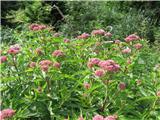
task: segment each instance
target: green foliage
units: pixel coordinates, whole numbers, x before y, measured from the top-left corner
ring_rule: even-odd
[[[35,31],[30,31],[26,25],[22,31],[16,29],[12,35],[17,38],[16,43],[20,45],[20,51],[17,55],[12,55],[7,52],[12,43],[7,43],[3,42],[1,46],[3,55],[7,56],[7,61],[0,64],[1,66],[1,87],[2,109],[9,108],[16,110],[16,114],[10,119],[17,120],[28,120],[32,119],[37,120],[62,120],[66,118],[73,120],[77,120],[81,113],[86,120],[91,120],[94,115],[99,114],[105,116],[116,114],[119,120],[139,120],[144,119],[155,120],[160,118],[159,98],[156,91],[160,90],[160,71],[159,67],[160,59],[157,48],[153,48],[151,49],[146,40],[143,39],[129,43],[123,42],[116,44],[113,42],[107,42],[110,40],[114,40],[114,34],[111,38],[103,36],[95,36],[91,35],[88,39],[73,39],[68,43],[64,43],[64,37],[61,36],[57,37],[53,37],[53,32],[48,28],[43,30]],[[95,77],[94,72],[100,67],[95,66],[91,69],[86,66],[90,58],[98,58],[102,60],[106,60],[111,59],[120,65],[121,69],[115,73],[106,72],[103,77]],[[40,60],[49,60],[54,63],[57,62],[61,63],[61,68],[56,68],[51,65],[47,73],[41,70]],[[52,52],[56,50],[62,50],[65,55],[61,57],[56,57],[52,56]],[[132,49],[131,53],[127,54],[122,54],[122,50],[128,47]],[[140,42],[143,46],[140,50],[135,49],[133,45]],[[126,87],[123,91],[118,87],[121,82],[126,83]],[[43,54],[38,54],[34,51],[38,48],[41,48]],[[36,62],[36,67],[31,67],[28,65],[32,62]],[[84,83],[89,83],[90,85],[89,89],[85,88]],[[131,64],[127,63],[128,59],[131,59]],[[138,79],[142,83],[136,83]],[[100,52],[96,54],[95,49]]]
[[[80,2],[66,2],[67,13],[66,18],[66,23],[62,23],[61,28],[61,29],[64,33],[73,36],[71,35],[76,35],[80,33],[87,32],[91,31],[94,27],[94,29],[102,28],[107,30],[107,26],[113,26],[114,30],[113,32],[116,34],[116,39],[122,39],[127,34],[137,33],[144,37],[152,42],[153,42],[157,39],[159,39],[155,36],[156,30],[155,31],[154,28],[159,29],[159,27],[155,24],[159,25],[158,18],[152,17],[153,13],[155,13],[156,9],[155,7],[155,11],[151,9],[144,9],[146,10],[141,9],[137,9],[133,7],[128,7],[133,4],[135,3],[131,2],[109,2],[105,1],[97,2],[89,1],[84,2],[78,1]]]

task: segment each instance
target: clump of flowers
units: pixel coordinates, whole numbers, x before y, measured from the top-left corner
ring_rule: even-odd
[[[119,86],[118,86],[120,90],[125,90],[126,86],[127,85],[123,82],[119,83]]]
[[[29,26],[30,30],[36,31],[46,29],[47,27],[48,26],[37,24],[32,24]]]
[[[117,119],[117,115],[110,115],[106,117],[105,116],[104,120],[116,120]]]
[[[123,54],[127,54],[131,53],[131,49],[129,48],[125,48],[127,49],[123,49],[122,52]]]
[[[140,37],[134,34],[132,34],[127,37],[125,39],[126,42],[130,42],[133,41],[141,39],[140,38]]]
[[[16,44],[11,46],[10,47],[8,51],[9,54],[13,54],[14,55],[19,53],[20,49],[20,45]]]
[[[116,61],[111,60],[107,60],[105,61],[100,61],[98,65],[99,65],[100,68],[109,72],[116,72],[120,70],[120,66],[116,63],[114,62]]]
[[[57,62],[53,63],[53,65],[54,67],[59,69],[61,66],[62,65],[58,62]]]
[[[90,33],[93,35],[104,35],[106,32],[102,29],[96,29],[98,30],[94,30]]]
[[[112,34],[109,32],[107,32],[103,35],[107,37],[112,37]]]
[[[106,117],[104,117],[100,115],[96,115],[91,119],[94,120],[116,120],[118,118],[117,115],[110,115]]]
[[[40,67],[42,71],[47,72],[49,68],[50,65],[51,67],[52,62],[49,60],[43,60],[39,63],[40,65]]]
[[[7,56],[1,56],[0,59],[0,64],[6,62],[7,60]]]
[[[5,119],[10,118],[14,115],[15,115],[15,110],[11,109],[5,109],[1,111],[0,112],[0,120],[1,120]]]
[[[118,40],[113,41],[116,43],[114,44],[120,44],[120,42],[122,41]]]
[[[64,39],[64,43],[69,43],[71,41],[68,39]]]
[[[36,67],[36,62],[31,62],[29,65],[30,68],[32,68]]]
[[[104,120],[104,117],[100,115],[96,115],[91,119],[94,120]]]
[[[143,45],[139,43],[133,45],[137,50],[141,49]]]
[[[88,68],[92,68],[94,65],[98,65],[98,64],[100,61],[100,59],[96,58],[91,58],[88,62],[87,64]]]
[[[63,51],[59,50],[55,50],[52,54],[52,56],[57,57],[64,56],[64,55]]]
[[[76,37],[79,39],[86,39],[90,37],[90,35],[86,33],[84,33]]]
[[[84,83],[83,85],[85,89],[88,89],[92,86],[88,83]]]
[[[54,36],[55,37],[59,37],[60,35],[60,33],[54,33],[53,37]]]
[[[94,74],[96,75],[94,76],[101,77],[105,75],[105,71],[101,69],[97,70],[96,70]]]

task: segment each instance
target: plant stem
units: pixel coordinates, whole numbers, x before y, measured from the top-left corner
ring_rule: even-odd
[[[12,56],[13,64],[18,75],[18,80],[21,81],[20,78],[20,76],[19,71],[14,58],[16,57]]]

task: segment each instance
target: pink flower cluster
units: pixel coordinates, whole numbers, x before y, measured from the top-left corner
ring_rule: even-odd
[[[0,112],[0,120],[3,120],[7,118],[11,118],[15,113],[16,112],[12,109],[5,109],[1,111]]]
[[[96,115],[91,119],[94,120],[116,120],[117,118],[117,116],[116,115],[112,115],[105,117],[104,117],[100,115]]]
[[[120,44],[122,42],[119,40],[115,40],[115,44]]]
[[[105,75],[105,71],[102,69],[98,69],[100,70],[96,70],[94,74],[95,74],[95,76],[101,77]]]
[[[103,35],[107,37],[112,37],[112,34],[109,32],[107,32]]]
[[[127,37],[125,39],[126,42],[130,42],[133,41],[141,39],[140,38],[140,37],[134,34],[132,34]]]
[[[85,83],[83,84],[85,89],[89,89],[91,86],[89,83]]]
[[[98,30],[94,30],[90,33],[93,35],[103,35],[107,37],[111,37],[113,35],[109,32],[107,32],[102,29],[96,29]]]
[[[64,43],[69,43],[71,41],[68,39],[64,39]]]
[[[98,65],[99,65],[100,68],[109,72],[116,72],[120,70],[120,66],[116,63],[114,62],[116,61],[111,60],[107,60],[105,61],[100,61]]]
[[[49,68],[50,65],[51,67],[52,62],[49,60],[43,60],[39,63],[40,65],[40,67],[42,71],[47,72]]]
[[[55,37],[59,37],[60,35],[60,33],[54,33],[53,37],[54,36]]]
[[[79,39],[87,39],[90,35],[86,33],[84,33],[78,36],[76,37]]]
[[[57,68],[58,70],[61,66],[62,65],[58,62],[54,62],[56,63],[53,63],[53,67]]]
[[[133,45],[137,50],[138,50],[142,48],[142,44],[138,43]]]
[[[106,32],[102,29],[96,29],[98,30],[94,30],[90,33],[93,35],[104,35]]]
[[[0,59],[0,64],[6,62],[7,60],[7,56],[1,56]]]
[[[63,56],[64,56],[64,55],[63,51],[59,50],[55,50],[52,54],[52,56],[56,57]]]
[[[121,90],[125,90],[126,86],[127,85],[123,82],[119,83],[119,89]]]
[[[29,26],[30,30],[36,31],[46,29],[47,27],[48,26],[37,24],[32,24]]]
[[[32,68],[36,67],[36,62],[31,62],[29,65],[30,68]]]
[[[115,72],[119,71],[120,67],[117,63],[114,62],[116,61],[111,60],[107,60],[103,61],[97,58],[91,58],[87,64],[88,68],[91,68],[95,65],[99,66],[101,68],[99,69],[94,72],[95,76],[101,77],[105,75],[106,72]]]
[[[100,61],[100,59],[96,58],[91,58],[87,64],[88,68],[92,68],[94,65],[98,65]]]
[[[13,54],[14,55],[19,53],[20,49],[20,45],[16,44],[11,46],[10,47],[8,51],[9,54]]]
[[[123,49],[122,52],[123,54],[127,54],[131,53],[131,49],[129,48],[125,48],[127,49]]]

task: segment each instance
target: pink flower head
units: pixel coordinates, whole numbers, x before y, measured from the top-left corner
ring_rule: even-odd
[[[87,67],[91,69],[94,65],[93,63],[89,62],[87,63]]]
[[[40,67],[42,71],[47,72],[49,68],[49,66],[53,63],[49,60],[43,60],[39,63],[40,65]]]
[[[112,37],[112,34],[109,32],[108,32],[104,34],[106,37]]]
[[[100,61],[100,59],[96,58],[92,58],[88,61],[95,65],[98,65]]]
[[[14,48],[10,48],[8,51],[9,54],[14,54],[14,55],[19,53],[19,50],[15,50]]]
[[[34,24],[32,24],[29,26],[30,30],[36,31],[45,29],[46,28],[48,27],[44,25]]]
[[[121,51],[123,52],[121,53],[126,54],[131,53],[131,49],[129,48],[127,48]]]
[[[140,37],[134,34],[132,34],[127,37],[125,39],[126,42],[130,42],[133,41],[141,39],[140,38]]]
[[[158,90],[156,94],[159,98],[160,96],[160,90],[159,91]]]
[[[79,39],[87,39],[90,35],[86,33],[84,33],[78,36],[76,37]]]
[[[107,61],[103,61],[99,62],[98,66],[99,65],[100,68],[101,66],[101,69],[106,70],[109,72],[115,72],[119,71],[120,67],[119,65],[112,60],[105,60]]]
[[[69,43],[71,41],[68,39],[64,39],[64,43]]]
[[[41,68],[41,70],[45,72],[48,72],[49,66],[47,65],[43,65],[39,67]]]
[[[83,86],[84,84],[84,88],[89,89],[91,85],[88,83],[84,83]]]
[[[5,109],[1,111],[0,112],[0,120],[7,119],[5,118],[10,118],[15,114],[15,110],[11,109]]]
[[[47,26],[43,25],[39,25],[39,30],[42,30],[47,28]]]
[[[16,45],[11,45],[10,48],[12,48],[16,50],[20,50],[20,48],[21,48],[19,44],[14,44]]]
[[[111,116],[107,116],[107,117],[103,119],[106,120],[116,120],[117,118],[117,116],[115,115],[109,115]]]
[[[38,48],[35,50],[36,54],[40,55],[44,53],[42,52],[41,48]]]
[[[36,62],[31,62],[29,65],[30,68],[32,68],[36,67]]]
[[[115,44],[120,44],[121,41],[119,40],[115,40]]]
[[[100,115],[96,115],[91,119],[94,120],[104,120],[104,117]]]
[[[133,46],[138,50],[142,48],[142,44],[138,43]]]
[[[94,35],[104,35],[105,33],[106,32],[102,29],[96,29],[98,30],[93,30],[91,34]]]
[[[47,65],[45,66],[49,66],[53,63],[49,60],[42,60],[39,64],[42,66]]]
[[[53,65],[54,67],[59,69],[61,66],[62,65],[58,62],[55,62]]]
[[[14,54],[14,55],[19,53],[20,49],[20,45],[18,44],[17,44],[10,46],[10,47],[8,51],[9,54]]]
[[[120,82],[122,83],[119,83],[119,88],[120,90],[124,90],[126,88],[126,84],[124,82]]]
[[[1,56],[0,59],[0,63],[6,62],[7,60],[7,56]]]
[[[79,120],[84,120],[84,118],[82,116],[77,119]]]
[[[52,54],[52,56],[56,57],[63,56],[64,56],[64,55],[63,51],[59,50],[55,50]]]
[[[61,36],[60,35],[60,33],[56,33],[52,36],[57,37]]]
[[[101,77],[105,75],[105,74],[104,70],[100,69],[98,70],[96,70],[94,74],[95,74],[95,76]]]

